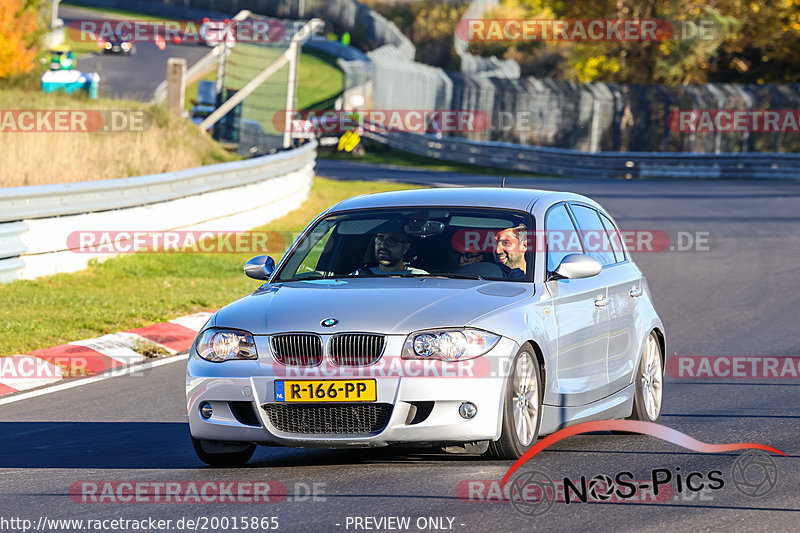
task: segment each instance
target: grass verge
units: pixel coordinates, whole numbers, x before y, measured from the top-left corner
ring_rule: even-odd
[[[69,7],[82,10],[95,12],[99,15],[103,15],[109,17],[134,20],[146,20],[151,21],[170,20],[164,18],[121,9],[102,7],[95,7],[66,2],[60,2],[60,6]]]
[[[0,187],[10,187],[119,178],[169,172],[210,164],[241,159],[238,155],[229,153],[207,135],[199,131],[191,122],[171,114],[162,106],[151,106],[133,101],[106,99],[90,100],[81,95],[49,94],[17,88],[0,90],[0,109],[55,110],[105,110],[144,111],[146,129],[138,132],[38,132],[10,131],[0,132],[0,143],[3,147],[3,163],[0,167]]]
[[[94,263],[84,271],[0,285],[0,355],[11,355],[160,322],[191,313],[216,309],[255,290],[260,284],[242,274],[242,266],[254,253],[143,253],[111,258],[101,263]],[[406,185],[376,182],[343,182],[316,178],[309,198],[301,207],[256,230],[299,231],[317,214],[332,204],[357,194],[414,188]]]

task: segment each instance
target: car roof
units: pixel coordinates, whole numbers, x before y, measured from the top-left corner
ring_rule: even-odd
[[[454,206],[499,208],[528,211],[537,203],[551,204],[561,201],[581,201],[599,207],[593,200],[579,194],[535,189],[484,187],[454,187],[452,188],[432,188],[416,189],[368,194],[351,197],[332,206],[326,213],[369,208],[425,206]]]

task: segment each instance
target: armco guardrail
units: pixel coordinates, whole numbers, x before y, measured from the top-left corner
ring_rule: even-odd
[[[128,178],[0,189],[0,222],[102,211],[149,204],[257,182],[287,173],[306,165],[314,163],[316,144],[307,144],[300,148],[264,157],[192,168],[176,172]]]
[[[75,231],[130,231],[151,232],[198,229],[224,231],[244,231],[278,217],[299,206],[307,197],[312,183],[317,143],[311,142],[298,149],[243,161],[212,165],[163,174],[110,180],[0,189],[0,282],[33,278],[43,275],[80,270],[95,256],[108,257],[102,254],[76,253],[68,247],[68,235]]]
[[[800,179],[800,153],[763,153],[751,152],[729,153],[642,152],[585,152],[566,149],[526,146],[497,142],[479,142],[456,138],[437,138],[433,136],[394,131],[389,132],[369,131],[365,135],[395,149],[442,160],[542,174],[586,178],[655,178]]]

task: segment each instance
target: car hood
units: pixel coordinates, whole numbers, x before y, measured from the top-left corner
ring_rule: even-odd
[[[324,280],[302,281],[264,285],[252,294],[225,306],[216,314],[215,326],[243,329],[257,335],[294,331],[316,332],[323,334],[352,331],[371,332],[389,334],[405,334],[419,329],[465,326],[480,316],[533,295],[533,285],[525,283],[427,278],[369,278],[363,279]],[[322,327],[321,320],[334,317],[339,323],[333,327]]]

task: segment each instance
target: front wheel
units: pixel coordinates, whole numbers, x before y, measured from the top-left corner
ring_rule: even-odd
[[[526,344],[518,352],[511,366],[511,373],[507,379],[506,390],[504,397],[502,428],[500,439],[489,444],[489,451],[492,456],[502,459],[516,459],[523,455],[537,440],[541,419],[542,392],[539,366],[531,347]]]
[[[635,392],[633,410],[629,419],[657,423],[660,419],[663,406],[663,391],[664,375],[661,350],[655,332],[651,332],[643,345],[641,360],[635,382]]]
[[[206,464],[214,466],[237,466],[242,465],[248,461],[252,456],[256,448],[256,444],[242,444],[243,448],[228,452],[222,451],[215,453],[207,451],[204,447],[204,443],[213,447],[224,449],[226,447],[220,443],[199,440],[192,437],[192,444],[199,459]]]

